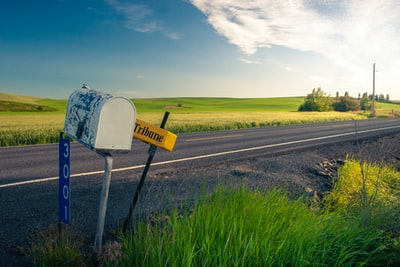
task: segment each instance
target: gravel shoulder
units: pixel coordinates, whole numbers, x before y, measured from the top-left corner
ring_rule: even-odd
[[[217,185],[236,185],[244,183],[255,188],[279,188],[289,192],[294,198],[306,194],[317,195],[321,196],[326,192],[331,190],[334,180],[337,176],[337,168],[349,158],[367,161],[374,163],[382,163],[400,169],[400,134],[373,138],[318,147],[265,157],[259,157],[236,160],[197,168],[189,168],[173,172],[162,172],[149,174],[150,184],[159,182],[159,186],[153,185],[151,191],[158,187],[161,189],[169,186],[179,196],[183,197],[182,193],[186,192],[190,194],[202,187],[213,187]]]
[[[345,162],[348,157],[374,162],[384,163],[400,170],[400,134],[387,136],[312,148],[273,156],[241,159],[194,168],[189,165],[185,168],[174,170],[166,170],[152,171],[151,167],[135,212],[135,216],[143,216],[175,206],[191,204],[199,194],[213,190],[217,185],[239,186],[244,184],[253,188],[265,189],[278,188],[286,190],[293,197],[298,197],[302,195],[319,198],[323,197],[324,193],[331,190],[334,180],[337,175],[337,167]],[[126,216],[133,190],[127,190],[127,181],[120,180],[113,183],[110,191],[106,222],[106,239],[117,226]],[[0,250],[1,266],[32,266],[32,260],[29,254],[29,244],[25,233],[19,233],[25,236],[14,240],[24,240],[10,244],[10,242],[2,243]],[[80,206],[74,208],[81,213],[80,223],[84,234],[88,236],[89,242],[94,238],[93,223],[97,217],[98,202],[90,204],[83,199],[89,196],[81,193]],[[85,218],[81,215],[85,213]],[[96,185],[100,188],[101,184]]]

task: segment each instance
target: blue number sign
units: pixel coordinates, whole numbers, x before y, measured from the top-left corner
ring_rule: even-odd
[[[66,139],[60,138],[59,145],[59,220],[67,224],[70,224],[70,141]]]

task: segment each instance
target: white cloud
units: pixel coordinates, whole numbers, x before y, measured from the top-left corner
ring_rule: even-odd
[[[313,75],[309,76],[310,79],[316,82],[322,83],[320,82],[324,82],[328,81],[324,78],[319,76]]]
[[[107,2],[111,7],[124,16],[124,26],[129,29],[139,32],[152,32],[159,31],[162,27],[162,23],[155,19],[154,19],[152,10],[147,7],[148,6],[127,3],[123,3],[116,0],[107,0]]]
[[[262,64],[262,62],[257,60],[253,60],[244,58],[239,58],[239,60],[247,64]]]
[[[165,34],[165,36],[172,40],[178,40],[182,38],[182,34],[175,32],[169,32]]]
[[[338,65],[354,72],[365,71],[365,67],[371,68],[373,61],[392,62],[396,56],[400,54],[400,36],[399,32],[400,20],[400,0],[341,0],[337,1],[329,0],[245,0],[212,0],[190,0],[191,3],[207,16],[207,20],[214,29],[221,35],[227,38],[228,42],[234,44],[246,55],[253,55],[261,48],[276,46],[282,46],[300,51],[310,51],[322,55]]]
[[[130,3],[124,3],[117,0],[106,0],[107,4],[113,8],[116,11],[124,17],[123,25],[128,29],[138,32],[147,33],[160,32],[166,37],[172,40],[178,40],[182,38],[182,34],[175,32],[170,31],[164,26],[164,22],[159,19],[160,18],[155,18],[153,11],[149,7],[145,5],[134,4]]]

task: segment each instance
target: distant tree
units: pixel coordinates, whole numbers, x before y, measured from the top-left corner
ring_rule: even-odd
[[[359,92],[358,94],[358,98],[360,101],[361,97],[361,94]]]
[[[346,91],[344,96],[347,97],[349,97],[349,93]]]
[[[336,94],[336,98],[339,98],[339,92],[337,90]]]
[[[371,99],[369,95],[367,94],[369,93],[365,93],[362,96],[361,100],[360,98],[360,109],[363,110],[367,110],[371,109]]]
[[[335,111],[345,112],[348,111],[355,111],[360,109],[360,102],[357,100],[348,96],[342,96],[344,97],[340,97],[339,100],[332,103],[332,106]]]
[[[379,94],[377,101],[381,102],[385,102],[385,96],[383,94]]]
[[[314,88],[311,93],[307,95],[303,104],[299,107],[298,111],[319,111],[319,112],[332,110],[331,109],[331,100],[329,96],[326,96],[326,93],[320,88]]]
[[[370,94],[369,97],[370,100],[372,101],[374,97],[373,94]]]
[[[386,102],[390,102],[390,97],[388,93],[386,96]]]

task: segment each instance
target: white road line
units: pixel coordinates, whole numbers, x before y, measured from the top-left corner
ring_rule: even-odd
[[[59,176],[44,178],[43,178],[31,180],[6,184],[0,185],[0,188],[16,186],[34,183],[38,183],[51,181],[58,180]],[[95,171],[91,172],[81,173],[75,174],[71,174],[70,177],[90,176],[91,175],[102,174],[105,172],[103,171]],[[142,168],[146,165],[136,165],[138,166],[133,166],[116,169],[112,170],[112,172],[118,172],[136,169]]]
[[[196,156],[178,159],[172,160],[153,163],[152,166],[157,166],[170,164],[175,163],[208,158],[226,155],[257,150],[288,145],[315,141],[347,136],[356,134],[372,132],[391,129],[400,128],[400,124],[399,126],[395,126],[385,127],[377,129],[366,130],[354,132],[338,134],[319,137],[301,140],[292,141],[275,144],[266,145],[235,150]],[[52,177],[32,180],[13,183],[0,185],[0,188],[10,187],[17,186],[34,183],[38,183],[52,181],[57,180],[58,176]],[[112,172],[119,172],[131,170],[136,169],[144,168],[145,165],[136,165],[138,166],[133,166],[115,169],[112,170]],[[74,177],[86,176],[98,174],[103,174],[105,171],[94,171],[90,172],[75,174],[71,174],[71,178]]]
[[[243,134],[236,134],[234,135],[227,135],[216,137],[210,137],[198,138],[190,139],[186,140],[186,142],[201,141],[207,140],[224,139],[228,138],[235,137],[243,136]]]

